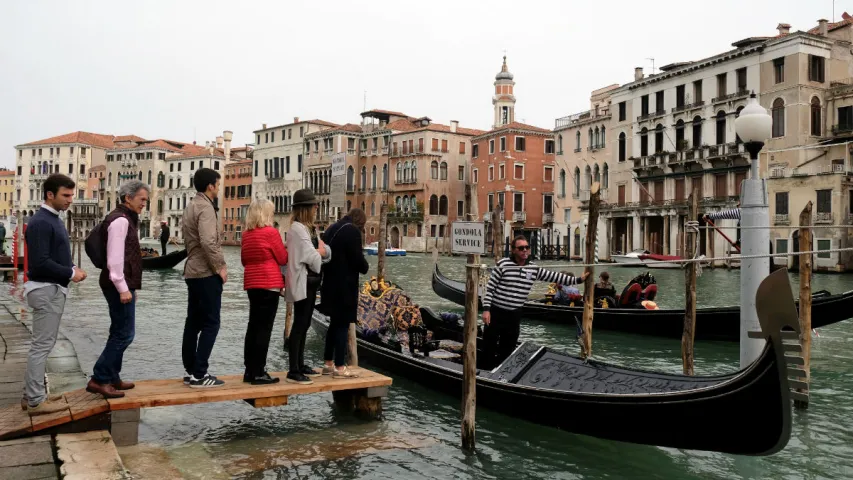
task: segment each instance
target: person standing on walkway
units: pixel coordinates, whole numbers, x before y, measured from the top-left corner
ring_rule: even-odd
[[[170,229],[166,221],[161,221],[161,228],[159,236],[159,239],[161,243],[162,250],[162,254],[164,257],[167,253],[167,244],[170,238]]]
[[[182,232],[188,254],[184,269],[184,277],[188,287],[188,307],[182,343],[182,358],[184,367],[188,375],[183,379],[191,388],[205,388],[222,386],[225,382],[208,373],[209,359],[220,328],[220,315],[223,286],[227,281],[227,269],[221,247],[220,227],[215,202],[219,194],[221,174],[209,168],[201,168],[194,173],[194,186],[198,192],[186,208],[183,215]]]
[[[32,330],[33,336],[28,356],[22,405],[31,416],[52,413],[65,409],[67,405],[56,402],[61,396],[47,398],[45,382],[45,370],[46,360],[57,340],[61,318],[64,312],[70,282],[82,282],[88,275],[73,264],[67,229],[59,217],[59,212],[67,210],[73,202],[75,183],[71,178],[61,174],[51,174],[42,185],[44,203],[29,221],[25,237],[29,257],[28,272],[29,281],[24,285],[24,295],[33,312]]]
[[[358,376],[346,368],[346,359],[349,325],[356,322],[359,290],[359,274],[367,274],[369,267],[362,248],[362,234],[366,221],[365,211],[355,207],[348,214],[325,231],[323,239],[335,254],[325,268],[321,292],[322,310],[330,316],[330,324],[326,335],[324,355],[325,365],[322,373],[344,378]]]
[[[101,271],[99,285],[107,302],[111,323],[107,342],[93,369],[93,374],[86,387],[87,391],[100,394],[107,398],[119,398],[124,396],[123,390],[134,389],[134,383],[121,380],[121,372],[124,352],[133,341],[135,334],[135,308],[137,292],[142,287],[142,263],[139,239],[139,215],[148,203],[151,187],[138,180],[133,180],[122,184],[118,191],[120,204],[106,217],[101,228],[106,232],[106,248],[107,268]]]
[[[7,234],[5,226],[1,221],[0,223],[0,255],[5,255],[5,246],[6,234]]]
[[[510,356],[515,349],[520,333],[521,308],[528,299],[534,281],[540,281],[562,285],[576,285],[582,283],[590,272],[584,272],[579,278],[569,275],[544,269],[528,262],[530,254],[530,246],[526,237],[519,235],[514,238],[511,244],[510,258],[500,259],[491,273],[483,300],[483,320],[485,327],[483,334],[484,350],[483,365],[490,369],[499,365]]]
[[[293,214],[291,227],[287,239],[287,248],[289,255],[286,273],[287,283],[285,294],[286,301],[293,303],[293,323],[289,339],[289,371],[285,380],[290,383],[307,384],[314,383],[309,377],[320,375],[317,371],[307,366],[304,361],[305,342],[316,300],[316,295],[322,281],[321,266],[331,259],[331,248],[317,237],[314,223],[318,202],[309,188],[296,191],[293,197]]]
[[[241,244],[241,261],[244,268],[244,287],[249,299],[249,318],[244,343],[244,361],[245,369],[243,381],[255,385],[271,384],[279,382],[279,378],[271,376],[266,370],[268,348],[281,292],[285,285],[281,275],[281,266],[286,265],[288,261],[288,255],[279,233],[273,226],[274,203],[266,199],[256,199],[251,202],[247,212]]]

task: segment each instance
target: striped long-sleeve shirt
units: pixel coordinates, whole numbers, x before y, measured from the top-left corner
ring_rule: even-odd
[[[741,212],[740,208],[734,208],[732,209],[728,209],[717,212],[708,213],[707,217],[712,220],[723,219],[732,219],[741,220]]]
[[[499,261],[493,270],[486,287],[486,291],[482,302],[484,310],[488,311],[492,305],[505,310],[515,310],[521,307],[527,300],[534,281],[555,282],[562,285],[575,285],[580,283],[580,278],[544,269],[533,264],[529,264],[523,267],[519,267],[511,259],[505,258]]]

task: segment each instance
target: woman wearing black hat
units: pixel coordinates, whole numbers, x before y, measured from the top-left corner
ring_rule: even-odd
[[[314,383],[309,377],[321,374],[304,364],[304,351],[307,332],[309,328],[316,298],[316,294],[321,282],[321,264],[329,261],[331,257],[331,250],[323,241],[318,238],[314,227],[315,213],[318,202],[309,188],[296,191],[293,197],[293,211],[292,222],[286,244],[289,256],[287,267],[285,297],[287,301],[294,303],[293,323],[289,339],[289,371],[285,380],[290,383],[307,384]]]
[[[326,336],[324,356],[325,364],[322,374],[329,374],[341,378],[353,377],[357,375],[348,370],[345,363],[349,325],[356,322],[359,290],[359,274],[367,274],[369,267],[362,250],[362,232],[367,219],[363,210],[354,208],[343,218],[327,229],[324,234],[324,239],[336,253],[325,269],[325,278],[321,289],[323,306],[323,311],[330,315],[330,324]]]

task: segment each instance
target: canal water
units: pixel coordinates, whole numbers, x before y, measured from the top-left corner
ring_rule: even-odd
[[[566,433],[479,408],[477,415],[477,453],[466,456],[460,449],[460,400],[429,390],[408,379],[396,378],[385,404],[384,422],[367,422],[335,414],[330,394],[294,396],[284,408],[255,409],[241,402],[144,409],[139,441],[159,448],[162,456],[187,478],[530,478],[590,479],[601,478],[852,478],[853,470],[853,321],[821,329],[812,344],[812,404],[807,412],[795,412],[792,437],[785,450],[771,457],[747,457],[624,444]],[[179,267],[171,271],[145,272],[137,308],[135,341],[125,356],[123,376],[130,379],[182,377],[180,346],[186,307],[186,289]],[[84,371],[90,372],[106,338],[109,325],[106,305],[97,286],[96,270],[89,265],[90,279],[73,287],[63,326],[66,335],[74,342]],[[222,326],[211,361],[212,374],[242,374],[242,348],[248,309],[237,248],[226,248],[230,276],[223,295]],[[680,341],[597,331],[594,336],[595,358],[617,364],[677,373],[681,371]],[[388,277],[409,291],[416,302],[439,310],[462,311],[459,307],[435,296],[430,285],[432,261],[428,255],[388,258]],[[698,281],[698,306],[732,305],[739,303],[739,271],[705,269]],[[737,370],[737,344],[701,341],[696,347],[696,374],[717,374]],[[522,338],[575,352],[574,328],[527,321],[522,326]],[[660,307],[682,307],[684,282],[682,271],[651,271],[658,278]],[[269,363],[270,371],[286,370],[287,356],[282,347],[284,308],[282,304],[273,335]],[[853,288],[853,275],[816,275],[812,287],[838,293]],[[456,279],[464,276],[464,258],[439,258],[443,273]],[[307,360],[320,366],[323,340],[311,330],[307,342]],[[641,270],[614,268],[609,270],[618,289]],[[554,416],[585,415],[580,411],[553,411]],[[375,273],[376,257],[370,257],[371,273]],[[607,428],[608,418],[600,418],[601,428]]]

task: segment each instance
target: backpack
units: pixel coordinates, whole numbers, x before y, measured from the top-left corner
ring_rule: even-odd
[[[95,267],[102,270],[106,268],[107,257],[106,246],[106,234],[107,234],[104,220],[94,227],[85,241],[85,250],[87,255]]]

